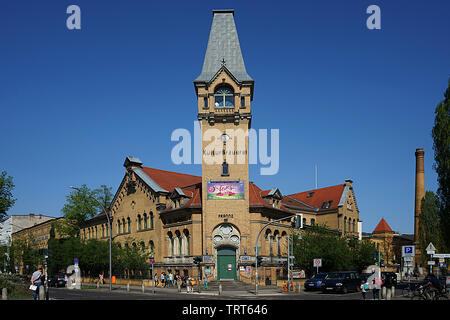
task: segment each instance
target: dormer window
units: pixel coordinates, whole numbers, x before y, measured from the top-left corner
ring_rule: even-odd
[[[310,192],[309,194],[308,192],[307,198],[309,198],[313,196],[314,192]]]
[[[234,94],[233,89],[227,86],[222,86],[218,88],[217,88],[214,93],[214,104],[216,108],[227,107],[234,107]]]

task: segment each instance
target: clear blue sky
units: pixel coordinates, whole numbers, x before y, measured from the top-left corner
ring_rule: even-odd
[[[257,165],[250,167],[251,180],[266,189],[276,186],[285,194],[314,189],[314,164],[318,165],[319,188],[342,183],[348,178],[353,180],[364,232],[371,232],[383,216],[395,231],[413,233],[415,149],[422,146],[425,150],[426,189],[435,191],[437,187],[431,136],[435,106],[442,100],[450,72],[450,1],[444,1],[258,1],[56,1],[15,1],[0,2],[0,104],[1,112],[0,141],[0,169],[14,177],[16,203],[8,214],[40,213],[59,217],[70,185],[86,184],[93,189],[105,183],[116,190],[124,174],[123,161],[128,154],[139,157],[146,166],[201,175],[200,165],[173,165],[170,156],[174,143],[170,141],[171,132],[179,127],[192,130],[197,110],[193,80],[200,74],[212,20],[212,9],[233,9],[247,71],[255,80],[253,107],[253,128],[280,129],[280,170],[276,176],[261,176]],[[66,7],[75,3],[81,7],[81,30],[71,31],[66,28]],[[366,9],[371,3],[381,7],[381,30],[368,30]]]

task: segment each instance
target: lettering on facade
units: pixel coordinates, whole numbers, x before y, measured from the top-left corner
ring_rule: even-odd
[[[233,218],[233,214],[229,214],[230,213],[226,214],[218,214],[218,218]]]

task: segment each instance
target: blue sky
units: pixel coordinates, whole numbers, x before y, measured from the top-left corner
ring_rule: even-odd
[[[233,9],[247,71],[255,80],[252,126],[256,129],[280,129],[280,170],[276,176],[261,176],[257,165],[250,166],[251,179],[265,190],[277,186],[284,195],[314,189],[314,165],[318,164],[318,185],[322,187],[343,183],[346,178],[353,180],[364,232],[371,232],[383,216],[395,231],[413,233],[415,148],[425,148],[425,181],[427,190],[437,190],[431,135],[435,106],[442,100],[450,72],[450,3],[446,1],[365,1],[226,1],[166,1],[15,1],[1,2],[0,19],[0,104],[1,112],[0,141],[0,169],[14,177],[16,203],[8,214],[40,213],[59,217],[70,185],[86,184],[93,189],[104,184],[117,188],[124,174],[123,161],[128,154],[139,157],[146,166],[201,175],[201,165],[173,165],[170,157],[174,142],[169,141],[172,131],[178,128],[193,130],[197,107],[193,80],[200,74],[212,20],[212,9]],[[68,30],[66,9],[71,3],[81,7],[81,30]],[[381,8],[381,30],[368,30],[366,8],[374,3]]]

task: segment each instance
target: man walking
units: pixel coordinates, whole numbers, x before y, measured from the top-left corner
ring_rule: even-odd
[[[33,274],[31,280],[32,285],[36,286],[36,290],[34,291],[33,298],[35,300],[39,300],[39,293],[40,287],[42,284],[42,267],[39,267]]]

